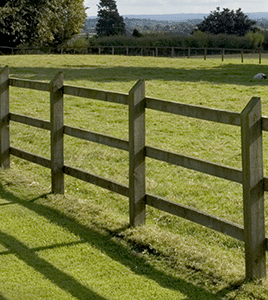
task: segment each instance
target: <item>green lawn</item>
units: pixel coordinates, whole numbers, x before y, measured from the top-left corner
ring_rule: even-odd
[[[244,246],[241,242],[176,217],[148,208],[146,226],[134,229],[128,228],[128,200],[124,197],[69,177],[65,177],[65,196],[50,195],[50,171],[17,158],[12,158],[11,170],[0,172],[0,212],[1,216],[0,249],[1,262],[0,281],[0,299],[196,299],[268,299],[268,283],[266,279],[261,283],[244,282]],[[242,110],[252,97],[262,97],[263,114],[268,115],[268,96],[267,81],[259,81],[252,79],[255,74],[261,72],[268,74],[268,58],[263,58],[260,66],[257,57],[245,57],[242,65],[239,58],[227,59],[223,62],[218,58],[203,60],[142,57],[71,55],[35,55],[31,56],[0,56],[0,66],[9,65],[12,77],[49,81],[62,69],[67,84],[127,93],[139,78],[146,79],[146,95],[169,100],[238,112]],[[146,144],[234,167],[241,168],[240,128],[147,110],[146,115]],[[240,185],[186,169],[146,159],[147,192],[187,205],[243,225],[242,191]],[[128,139],[128,111],[125,106],[80,98],[65,96],[65,124]],[[128,153],[65,136],[65,163],[128,185]],[[49,120],[49,93],[30,90],[11,88],[11,111]],[[49,158],[49,133],[12,122],[11,127],[11,145]],[[268,167],[268,136],[264,133],[264,164]]]

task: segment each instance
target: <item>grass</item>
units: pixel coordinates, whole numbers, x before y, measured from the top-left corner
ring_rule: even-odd
[[[50,171],[13,157],[11,170],[0,172],[1,217],[0,250],[1,264],[0,299],[235,299],[268,299],[268,284],[266,279],[262,283],[244,282],[244,249],[243,243],[200,226],[150,208],[147,209],[147,226],[134,229],[128,228],[128,202],[126,198],[66,176],[65,185],[65,196],[50,195]],[[268,115],[267,96],[267,82],[254,80],[253,76],[259,72],[267,73],[268,58],[262,58],[262,65],[258,65],[257,57],[245,57],[242,65],[239,58],[227,59],[223,62],[218,58],[204,60],[198,59],[179,59],[146,57],[50,55],[40,56],[0,56],[0,66],[9,65],[12,77],[50,81],[58,71],[63,70],[66,84],[76,85],[127,93],[139,78],[146,79],[146,95],[169,100],[240,112],[254,95],[263,99],[263,114]],[[238,128],[147,110],[146,115],[146,144],[235,167],[241,168],[240,132]],[[242,193],[240,185],[192,171],[147,159],[146,164],[148,193],[158,195],[194,207],[239,224],[243,224],[242,207]],[[65,124],[128,139],[128,109],[120,105],[65,96]],[[128,185],[128,156],[126,152],[69,137],[65,137],[65,163]],[[11,88],[11,111],[49,120],[49,94],[42,92]],[[11,123],[11,145],[49,158],[49,136],[47,132]],[[264,156],[265,170],[267,165],[267,134],[264,138]]]

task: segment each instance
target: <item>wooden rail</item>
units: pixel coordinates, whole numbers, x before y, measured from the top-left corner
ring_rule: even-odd
[[[268,240],[265,236],[264,211],[264,191],[268,191],[268,178],[263,176],[262,147],[262,131],[268,131],[268,118],[262,117],[260,112],[261,102],[260,98],[252,98],[242,113],[230,112],[158,99],[145,96],[145,81],[138,81],[128,94],[64,85],[62,73],[57,74],[50,83],[10,78],[8,67],[5,67],[0,74],[0,117],[1,121],[0,142],[0,159],[2,168],[10,168],[10,155],[15,156],[51,169],[52,193],[64,193],[64,174],[71,176],[109,190],[129,198],[130,203],[129,214],[131,226],[141,225],[145,223],[147,205],[202,225],[245,242],[246,256],[246,277],[252,279],[266,277],[265,252],[268,248]],[[159,149],[145,144],[145,109],[150,109],[209,121],[241,127],[243,165],[242,170]],[[243,188],[244,210],[244,221],[245,227],[221,219],[190,207],[155,196],[146,193],[145,184],[145,157],[162,161],[242,184]],[[65,125],[63,121],[63,100],[64,94],[121,104],[129,106],[129,141],[86,130]],[[129,187],[112,181],[64,164],[63,155],[63,135],[67,135],[127,151],[129,152]],[[9,86],[45,91],[50,92],[51,120],[47,121],[9,112]],[[9,121],[17,122],[51,131],[51,159],[38,156],[10,146]]]

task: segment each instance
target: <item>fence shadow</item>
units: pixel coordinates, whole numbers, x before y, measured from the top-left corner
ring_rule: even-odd
[[[18,258],[34,269],[38,272],[42,274],[48,279],[60,288],[65,291],[69,293],[77,299],[81,300],[88,299],[105,300],[105,298],[100,296],[77,281],[72,277],[65,273],[59,270],[54,266],[50,263],[36,255],[33,250],[29,248],[21,242],[14,237],[5,233],[0,231],[0,243],[9,248],[11,254],[15,254],[17,258]]]
[[[34,199],[23,200],[5,189],[0,182],[0,196],[9,201],[11,205],[15,203],[20,205],[36,213],[57,225],[80,237],[83,242],[90,244],[96,248],[101,250],[104,254],[126,266],[133,272],[139,275],[142,275],[158,283],[162,287],[180,292],[186,296],[188,300],[201,299],[213,300],[220,299],[218,295],[213,294],[201,287],[196,286],[182,279],[174,277],[159,270],[148,264],[142,257],[138,257],[132,252],[121,244],[114,241],[115,234],[109,231],[104,232],[103,228],[89,228],[85,225],[81,225],[78,221],[42,204],[35,203],[40,199],[45,197],[43,195]],[[13,253],[20,259],[52,281],[59,287],[68,292],[78,299],[94,299],[98,300],[105,299],[79,283],[76,279],[60,271],[55,267],[43,259],[39,258],[34,252],[22,243],[13,237],[4,233],[0,233],[0,240]],[[50,248],[57,247],[57,245],[51,245]],[[137,270],[137,265],[142,266]]]
[[[1,294],[0,295],[0,300],[9,300],[6,298]]]
[[[211,68],[188,69],[184,68],[160,67],[128,67],[122,66],[108,67],[103,67],[99,65],[88,65],[85,58],[85,64],[79,65],[66,65],[61,68],[29,67],[10,67],[11,77],[20,77],[20,74],[23,74],[23,78],[28,78],[24,75],[27,74],[29,79],[34,80],[42,80],[49,81],[60,71],[64,71],[64,77],[66,81],[80,80],[98,82],[124,82],[135,81],[140,78],[141,78],[147,81],[154,80],[159,80],[185,82],[207,82],[219,84],[231,84],[247,86],[258,86],[267,85],[267,80],[254,80],[253,77],[258,73],[268,73],[268,66],[263,65],[245,64],[225,64]]]

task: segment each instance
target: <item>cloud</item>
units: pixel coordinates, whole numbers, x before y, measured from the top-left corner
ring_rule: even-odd
[[[120,14],[123,15],[134,14],[138,15],[145,14],[167,14],[190,13],[209,13],[215,10],[217,7],[235,9],[242,8],[243,12],[262,12],[266,10],[267,4],[267,0],[254,1],[250,0],[235,0],[233,1],[229,0],[225,1],[221,0],[198,0],[200,1],[192,0],[148,0],[117,0],[116,2]],[[97,4],[100,2],[97,0],[86,0],[84,5],[90,7],[87,12],[88,15],[91,16],[97,15]]]

